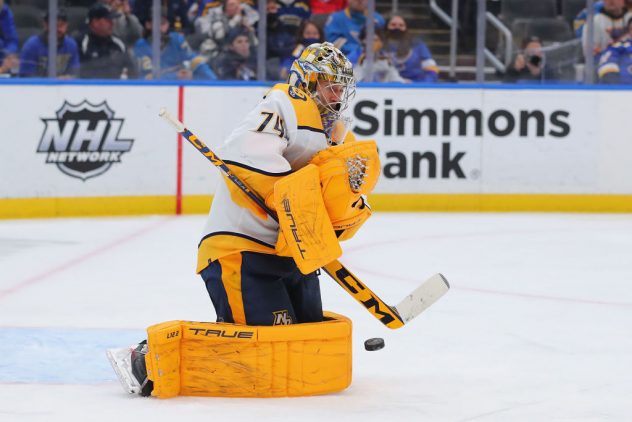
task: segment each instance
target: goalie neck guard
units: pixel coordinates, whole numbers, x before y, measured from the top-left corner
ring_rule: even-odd
[[[347,108],[349,102],[355,95],[355,81],[352,64],[339,49],[329,42],[311,44],[305,48],[300,57],[294,61],[289,72],[288,83],[305,92],[317,103],[325,131],[329,135],[334,122],[341,119],[342,112]]]

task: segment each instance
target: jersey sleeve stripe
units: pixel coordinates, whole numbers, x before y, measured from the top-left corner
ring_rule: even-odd
[[[216,236],[225,235],[238,237],[243,238],[261,245],[267,247],[274,249],[276,247],[267,243],[255,238],[241,233],[226,231],[217,231],[208,234],[204,236],[198,244],[198,249],[202,243],[207,239],[211,237]]]
[[[300,130],[308,130],[314,132],[325,134],[325,131],[322,129],[309,126],[297,126],[297,129]]]
[[[225,163],[229,165],[233,165],[253,172],[268,176],[283,176],[288,175],[292,173],[292,169],[284,172],[274,173],[276,172],[269,172],[256,168],[234,161],[228,160],[224,160]]]

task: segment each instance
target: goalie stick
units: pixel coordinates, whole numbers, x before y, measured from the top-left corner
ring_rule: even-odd
[[[377,319],[388,328],[397,329],[409,322],[435,302],[449,290],[449,283],[442,274],[436,274],[428,279],[395,306],[388,305],[366,286],[341,263],[336,260],[324,266],[323,270],[349,294],[362,305]],[[177,131],[182,136],[213,164],[233,183],[273,219],[278,222],[275,212],[267,206],[262,198],[233,173],[224,161],[220,158],[201,141],[178,120],[163,108],[158,115],[171,124]]]

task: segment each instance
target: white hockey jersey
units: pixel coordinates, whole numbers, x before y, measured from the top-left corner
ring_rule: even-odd
[[[280,178],[305,166],[315,154],[328,146],[326,137],[316,103],[309,97],[289,84],[276,84],[231,134],[217,153],[237,176],[264,199],[273,192],[274,183]],[[251,210],[257,208],[249,198],[235,187],[230,180],[226,179],[217,188],[198,250],[197,272],[202,271],[210,262],[230,254],[242,251],[250,251],[274,254],[279,228],[278,224],[268,216],[264,219]]]

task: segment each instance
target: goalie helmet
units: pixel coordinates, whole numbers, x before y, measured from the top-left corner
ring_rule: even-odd
[[[352,64],[339,49],[329,42],[310,44],[293,63],[289,72],[288,83],[303,91],[315,101],[318,107],[325,131],[329,134],[334,123],[341,119],[342,112],[347,108],[349,101],[355,96],[355,81]]]

